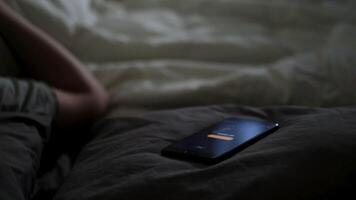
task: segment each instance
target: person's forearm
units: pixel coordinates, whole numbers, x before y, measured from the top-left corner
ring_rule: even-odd
[[[108,103],[108,97],[106,91],[91,74],[88,70],[84,68],[81,62],[72,55],[69,51],[44,32],[33,25],[25,19],[14,12],[1,0],[0,1],[0,31],[18,58],[20,59],[22,67],[31,77],[45,82],[52,86],[57,97],[60,105],[59,115],[58,119],[61,124],[72,124],[88,122],[94,119],[105,111]]]
[[[53,39],[51,38],[45,33],[31,24],[26,20],[13,12],[0,0],[0,25],[1,32],[23,64],[22,68],[26,70],[32,77],[45,81],[57,88],[74,92],[81,92],[89,90],[96,87],[100,87],[88,71],[83,68],[81,62],[77,60],[74,56]]]

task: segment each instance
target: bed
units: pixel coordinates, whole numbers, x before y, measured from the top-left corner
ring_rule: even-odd
[[[59,151],[51,148],[48,155],[44,155],[44,167],[39,175],[36,199],[74,200],[105,199],[290,199],[334,199],[349,195],[354,198],[356,128],[356,94],[354,88],[356,81],[356,38],[356,15],[353,9],[356,5],[354,1],[303,1],[279,0],[266,2],[261,0],[222,0],[218,1],[204,0],[187,1],[147,0],[118,1],[112,0],[55,0],[51,1],[31,0],[9,0],[10,4],[21,14],[56,38],[81,59],[110,92],[112,102],[109,113],[84,134],[88,137],[78,145],[78,138],[71,138],[66,134],[56,142],[55,147],[71,146],[75,149]],[[281,124],[281,129],[227,160],[213,166],[161,157],[160,150],[165,146],[223,119],[232,116],[246,116],[277,121]],[[12,61],[6,61],[8,67]]]
[[[355,132],[355,108],[314,109],[301,107],[269,107],[257,109],[249,107],[228,105],[220,106],[197,107],[166,111],[152,112],[133,118],[114,118],[98,123],[94,129],[94,139],[83,148],[64,183],[57,194],[55,199],[160,199],[336,199],[344,197],[354,198],[355,172],[356,161],[355,150],[356,137]],[[272,119],[281,123],[281,129],[232,157],[216,165],[207,165],[164,157],[160,155],[160,150],[171,143],[196,132],[217,122],[224,118],[237,116],[251,116],[261,119]]]

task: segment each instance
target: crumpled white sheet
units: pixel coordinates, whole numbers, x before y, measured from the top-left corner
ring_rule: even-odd
[[[112,99],[123,105],[131,106],[170,107],[207,104],[234,103],[253,105],[282,105],[289,104],[319,106],[335,106],[356,104],[356,92],[354,88],[356,81],[356,20],[356,1],[339,1],[325,0],[315,1],[275,0],[271,1],[253,0],[105,0],[8,0],[25,16],[34,23],[41,27],[65,45],[87,65],[110,92]]]

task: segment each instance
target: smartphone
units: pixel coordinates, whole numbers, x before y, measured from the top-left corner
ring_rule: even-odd
[[[274,122],[243,118],[228,118],[220,122],[202,130],[175,143],[168,146],[161,151],[161,155],[183,159],[188,159],[199,162],[212,163],[217,163],[229,157],[261,139],[279,128],[279,124]]]

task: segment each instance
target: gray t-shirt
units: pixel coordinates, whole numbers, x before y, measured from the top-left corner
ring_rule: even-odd
[[[52,122],[57,112],[57,101],[51,89],[45,84],[29,80],[21,80],[4,78],[0,78],[0,199],[30,199],[33,194],[36,176],[40,163],[40,159],[44,145],[49,139]]]

